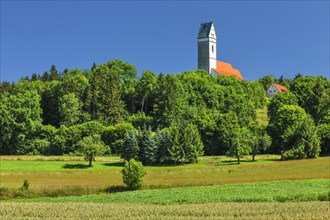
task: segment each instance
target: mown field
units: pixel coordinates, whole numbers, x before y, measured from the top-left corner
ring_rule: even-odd
[[[246,158],[241,165],[237,165],[235,161],[226,157],[202,157],[199,163],[195,164],[188,164],[176,166],[146,166],[147,175],[144,178],[146,188],[163,188],[189,186],[201,186],[256,182],[288,180],[301,180],[306,179],[329,178],[330,169],[329,162],[330,157],[323,157],[313,160],[279,161],[279,155],[262,155],[256,157],[258,161],[252,162]],[[107,187],[115,185],[122,185],[122,180],[121,171],[123,164],[119,157],[98,158],[91,169],[87,167],[87,163],[81,158],[72,158],[76,161],[68,160],[71,157],[10,157],[1,156],[0,164],[1,166],[1,186],[5,187],[14,188],[20,187],[26,178],[30,183],[30,189],[40,190],[45,188],[50,189],[57,189],[80,186],[81,187]]]
[[[330,179],[330,157],[323,157],[312,160],[279,161],[279,155],[259,155],[256,162],[251,162],[249,157],[244,159],[241,165],[237,165],[235,161],[226,157],[204,157],[196,164],[149,166],[145,167],[147,171],[144,190],[131,192],[105,193],[104,189],[115,185],[122,187],[121,171],[123,164],[119,157],[108,157],[98,158],[93,167],[89,169],[82,157],[1,156],[0,165],[1,176],[0,181],[1,187],[13,192],[18,190],[26,178],[30,183],[29,192],[35,192],[32,196],[42,196],[38,198],[8,198],[0,202],[0,219],[131,219],[256,219],[329,219],[330,207],[329,199]],[[59,195],[77,195],[81,196],[75,196],[55,197]],[[24,193],[20,193],[18,197],[24,197]]]

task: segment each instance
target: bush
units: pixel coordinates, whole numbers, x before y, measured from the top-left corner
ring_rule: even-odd
[[[30,183],[29,184],[28,180],[25,179],[23,184],[20,189],[23,190],[28,190]]]
[[[304,151],[304,146],[297,146],[299,147],[295,148],[289,150],[285,152],[284,151],[283,158],[283,159],[287,160],[298,159],[302,159],[306,158],[306,155]]]
[[[138,162],[133,159],[129,160],[131,161],[127,161],[126,160],[125,165],[122,171],[123,177],[123,181],[129,190],[136,190],[141,189],[143,185],[143,181],[142,178],[146,173],[146,172],[141,162]]]

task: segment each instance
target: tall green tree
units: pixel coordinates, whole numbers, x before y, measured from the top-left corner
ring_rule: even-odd
[[[157,77],[152,72],[148,71],[143,71],[141,79],[140,79],[137,87],[139,99],[141,100],[141,107],[140,111],[143,112],[147,115],[152,111],[153,104],[154,100],[154,95],[155,91],[158,87],[157,81]]]
[[[124,141],[124,148],[122,152],[121,157],[127,161],[131,160],[129,159],[134,159],[138,160],[139,156],[139,152],[140,150],[138,144],[138,139],[135,131],[131,131],[127,133],[127,134]]]
[[[166,129],[160,130],[158,128],[156,132],[157,136],[158,149],[157,154],[157,161],[161,163],[164,162],[168,162],[171,160],[170,151],[169,151],[171,147],[171,139],[170,132]]]
[[[251,132],[251,136],[249,140],[248,140],[251,147],[252,160],[255,161],[255,156],[260,153],[263,152],[264,152],[270,147],[272,142],[271,138],[266,132],[266,130],[264,126],[260,126],[260,125],[256,123],[250,125],[249,128]]]
[[[108,149],[103,142],[100,135],[95,134],[83,138],[82,140],[77,143],[78,148],[82,151],[85,157],[85,160],[89,161],[89,165],[87,166],[91,167],[92,165],[92,161],[95,160],[95,157],[101,155],[103,155]]]
[[[241,158],[245,155],[247,155],[251,152],[251,148],[249,139],[251,138],[251,134],[247,128],[241,128],[239,132],[232,135],[230,143],[231,143],[230,146],[229,150],[227,151],[227,155],[237,158],[237,163],[240,164],[240,162]]]
[[[198,157],[203,155],[203,144],[200,137],[198,130],[196,126],[186,121],[182,121],[181,123],[177,125],[172,127],[172,145],[169,151],[172,158],[175,162],[182,162],[186,161],[190,163],[194,163],[198,161]]]
[[[62,125],[71,126],[78,123],[82,114],[82,102],[78,99],[74,93],[68,93],[70,94],[66,94],[59,99],[59,113],[61,117],[60,125],[61,124]]]
[[[42,94],[41,97],[41,102],[42,114],[43,124],[46,125],[52,125],[56,127],[59,127],[60,118],[59,113],[59,99],[61,92],[61,83],[58,81],[51,81],[45,83],[45,89]]]
[[[266,129],[267,129],[267,133],[271,136],[272,140],[272,144],[270,148],[270,151],[274,153],[280,153],[283,146],[282,145],[283,143],[281,137],[282,132],[285,125],[279,125],[279,117],[283,114],[278,112],[283,106],[288,105],[295,105],[297,104],[297,100],[296,96],[292,93],[288,92],[285,93],[281,93],[277,94],[274,98],[272,98],[268,106],[268,112],[267,112],[269,120],[269,123]]]
[[[136,88],[138,83],[137,78],[137,71],[135,67],[131,64],[124,62],[120,60],[114,60],[110,61],[105,64],[109,69],[110,73],[111,73],[115,74],[119,82],[119,87],[121,92],[121,96],[129,113],[134,113],[135,111]]]
[[[56,80],[60,80],[60,75],[57,70],[55,65],[53,64],[51,67],[50,72],[50,76],[49,76],[51,81]]]
[[[34,150],[29,146],[29,141],[34,140],[41,128],[42,121],[41,116],[42,111],[40,107],[40,97],[36,91],[25,91],[25,93],[19,93],[15,95],[9,95],[8,93],[4,93],[0,98],[0,154],[27,154]]]
[[[96,105],[97,111],[96,113],[99,120],[106,125],[112,125],[123,122],[127,114],[124,103],[121,96],[120,82],[118,78],[114,72],[110,72],[109,68],[105,65],[101,65],[94,69],[94,74],[100,76],[98,77],[99,81],[97,82],[96,89],[99,91],[96,91]]]
[[[71,70],[65,73],[62,78],[62,86],[63,94],[65,94],[74,93],[76,97],[83,101],[86,95],[87,89],[89,85],[88,79],[86,77],[80,70],[76,69],[75,70]]]
[[[317,131],[313,121],[311,117],[307,115],[303,120],[301,124],[297,127],[284,134],[285,145],[287,150],[284,153],[284,159],[296,159],[311,158],[315,158],[319,156],[320,150],[320,139],[317,133]]]
[[[158,77],[158,88],[156,95],[155,103],[153,107],[153,111],[152,115],[156,120],[156,126],[161,128],[168,127],[174,122],[178,120],[181,116],[186,105],[186,96],[181,83],[175,75],[168,75],[160,74]]]
[[[144,129],[139,131],[138,141],[139,149],[139,160],[145,165],[150,165],[156,162],[157,156],[157,148],[156,137],[152,134],[151,129],[149,129],[144,128]]]

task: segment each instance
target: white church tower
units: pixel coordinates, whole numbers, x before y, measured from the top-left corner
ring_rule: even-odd
[[[216,34],[213,22],[207,22],[201,24],[199,29],[198,38],[198,67],[199,69],[203,69],[211,74],[212,70],[217,68],[216,45]]]

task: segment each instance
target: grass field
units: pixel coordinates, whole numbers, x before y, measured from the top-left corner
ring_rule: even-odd
[[[39,203],[1,202],[0,218],[4,220],[11,219],[207,219],[223,219],[225,220],[238,219],[315,219],[320,220],[325,219],[329,219],[329,202],[294,202],[280,203],[276,202],[254,203],[216,203],[185,205],[157,205],[135,204],[123,204],[91,203]]]
[[[301,180],[306,179],[329,178],[330,169],[329,162],[330,157],[323,157],[312,160],[279,161],[279,155],[263,155],[257,156],[258,162],[243,161],[241,165],[237,165],[236,162],[226,157],[203,157],[198,164],[188,164],[177,166],[150,166],[146,167],[147,174],[144,179],[146,188],[163,188],[189,186],[199,186],[257,182],[288,180]],[[92,168],[86,168],[87,163],[82,160],[76,161],[46,161],[47,158],[42,158],[43,161],[28,160],[18,157],[2,157],[0,162],[1,168],[1,178],[0,182],[2,187],[16,188],[20,187],[26,178],[30,183],[30,189],[40,190],[47,189],[60,189],[70,187],[107,187],[115,185],[122,185],[122,179],[120,171],[123,165],[120,159],[109,157],[107,162],[104,157],[102,161],[97,160]]]
[[[38,198],[21,199],[17,201],[36,202],[58,202],[107,203],[152,204],[166,205],[181,204],[195,204],[221,202],[268,202],[307,201],[322,201],[329,200],[330,188],[330,183],[328,179],[317,179],[315,180],[303,180],[291,181],[271,182],[240,184],[232,184],[216,186],[184,187],[179,188],[161,189],[134,191],[96,195],[73,196],[63,197],[56,197],[52,198],[48,197]]]

